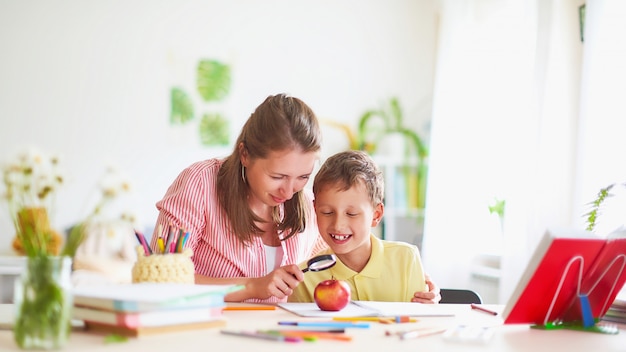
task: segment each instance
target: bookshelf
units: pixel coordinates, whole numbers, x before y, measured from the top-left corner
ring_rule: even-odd
[[[383,239],[409,242],[414,244],[421,248],[424,213],[423,209],[418,209],[416,205],[416,189],[409,189],[405,170],[417,171],[418,159],[414,157],[404,157],[401,152],[396,155],[373,155],[372,157],[384,174],[385,184],[385,211],[381,225],[373,230],[374,234]]]

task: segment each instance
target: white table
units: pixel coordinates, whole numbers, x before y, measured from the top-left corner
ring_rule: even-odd
[[[492,316],[470,308],[466,305],[455,305],[456,316],[452,317],[421,317],[417,323],[388,324],[372,323],[369,329],[350,329],[347,333],[354,337],[352,341],[319,340],[314,342],[291,343],[261,340],[220,334],[220,328],[214,328],[144,337],[114,344],[104,344],[104,336],[75,330],[63,351],[148,351],[152,352],[167,351],[189,352],[194,351],[264,351],[272,352],[289,351],[403,351],[519,351],[626,351],[626,326],[621,326],[619,335],[607,335],[596,333],[559,330],[548,331],[533,329],[526,325],[503,325],[500,316]],[[402,330],[430,326],[452,327],[459,324],[494,327],[495,333],[491,341],[485,345],[463,344],[447,341],[440,335],[435,335],[401,341],[397,336],[385,336],[385,330]],[[227,320],[226,329],[265,330],[278,328],[277,322],[283,320],[311,320],[315,318],[303,318],[278,308],[271,311],[225,311],[224,316]],[[13,340],[12,330],[2,330],[0,334],[0,351],[19,351]],[[0,305],[0,316],[7,317],[12,311],[12,305]],[[486,306],[495,310],[501,310],[502,306]]]

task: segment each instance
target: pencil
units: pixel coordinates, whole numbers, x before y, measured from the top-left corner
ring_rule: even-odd
[[[165,241],[165,252],[163,253],[167,253],[171,252],[171,244],[174,239],[175,235],[175,226],[170,223],[168,227],[168,233],[167,237]]]
[[[261,333],[262,332],[243,331],[221,330],[220,332],[223,334],[237,336],[247,337],[261,339],[277,341],[292,342],[298,342],[302,341],[302,338],[291,336],[284,336],[275,334]]]
[[[488,314],[496,316],[498,313],[494,311],[490,310],[478,305],[472,303],[471,306],[471,308]]]
[[[418,329],[404,332],[399,334],[400,339],[404,340],[407,339],[428,336],[441,333],[442,333],[447,329],[435,329],[421,328],[423,329]]]
[[[413,322],[417,322],[417,319],[406,316],[397,316],[395,317],[333,317],[332,319],[336,321],[374,321],[384,323],[394,323]]]
[[[322,321],[281,321],[277,323],[280,325],[296,326],[313,327],[329,327],[352,328],[369,328],[371,324],[367,323],[358,323],[348,322],[328,321],[326,322]]]
[[[159,237],[157,241],[158,247],[161,254],[164,254],[165,252],[165,247],[163,239],[160,234]]]
[[[140,244],[143,248],[146,256],[147,256],[153,253],[151,249],[147,243],[146,239],[142,233],[136,230],[134,230],[136,236]]]
[[[190,234],[190,232],[186,232],[184,236],[182,245],[184,249],[184,247],[187,241]]]
[[[178,253],[182,253],[183,244],[183,240],[182,229],[177,239],[175,246],[175,252]]]
[[[259,331],[261,332],[271,334],[279,334],[286,337],[299,337],[303,338],[307,340],[313,340],[313,338],[324,339],[328,339],[346,341],[352,341],[352,336],[341,333],[324,332],[318,331],[294,330],[269,330],[267,331]]]
[[[179,230],[179,235],[178,235],[175,247],[175,252],[178,253],[182,253],[184,237],[184,231],[181,227]]]

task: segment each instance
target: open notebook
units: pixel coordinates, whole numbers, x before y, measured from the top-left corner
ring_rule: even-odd
[[[308,317],[334,317],[385,316],[412,316],[416,317],[437,316],[454,316],[459,307],[454,307],[454,305],[443,305],[425,304],[406,302],[356,301],[352,301],[346,307],[339,311],[323,311],[314,303],[279,303],[278,306],[286,310],[299,316]]]

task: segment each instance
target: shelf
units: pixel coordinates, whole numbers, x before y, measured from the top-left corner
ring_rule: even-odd
[[[413,206],[418,203],[416,199],[412,199],[408,193],[403,171],[406,166],[417,169],[419,162],[417,157],[406,157],[401,154],[387,156],[377,155],[371,156],[383,173],[385,181],[385,213],[383,217],[382,228],[377,231],[381,237],[387,240],[396,240],[409,242],[421,247],[421,240],[423,232],[423,221],[419,221],[424,218],[424,211]]]
[[[24,256],[20,256],[9,254],[0,255],[0,275],[20,275],[25,267],[27,258]]]

